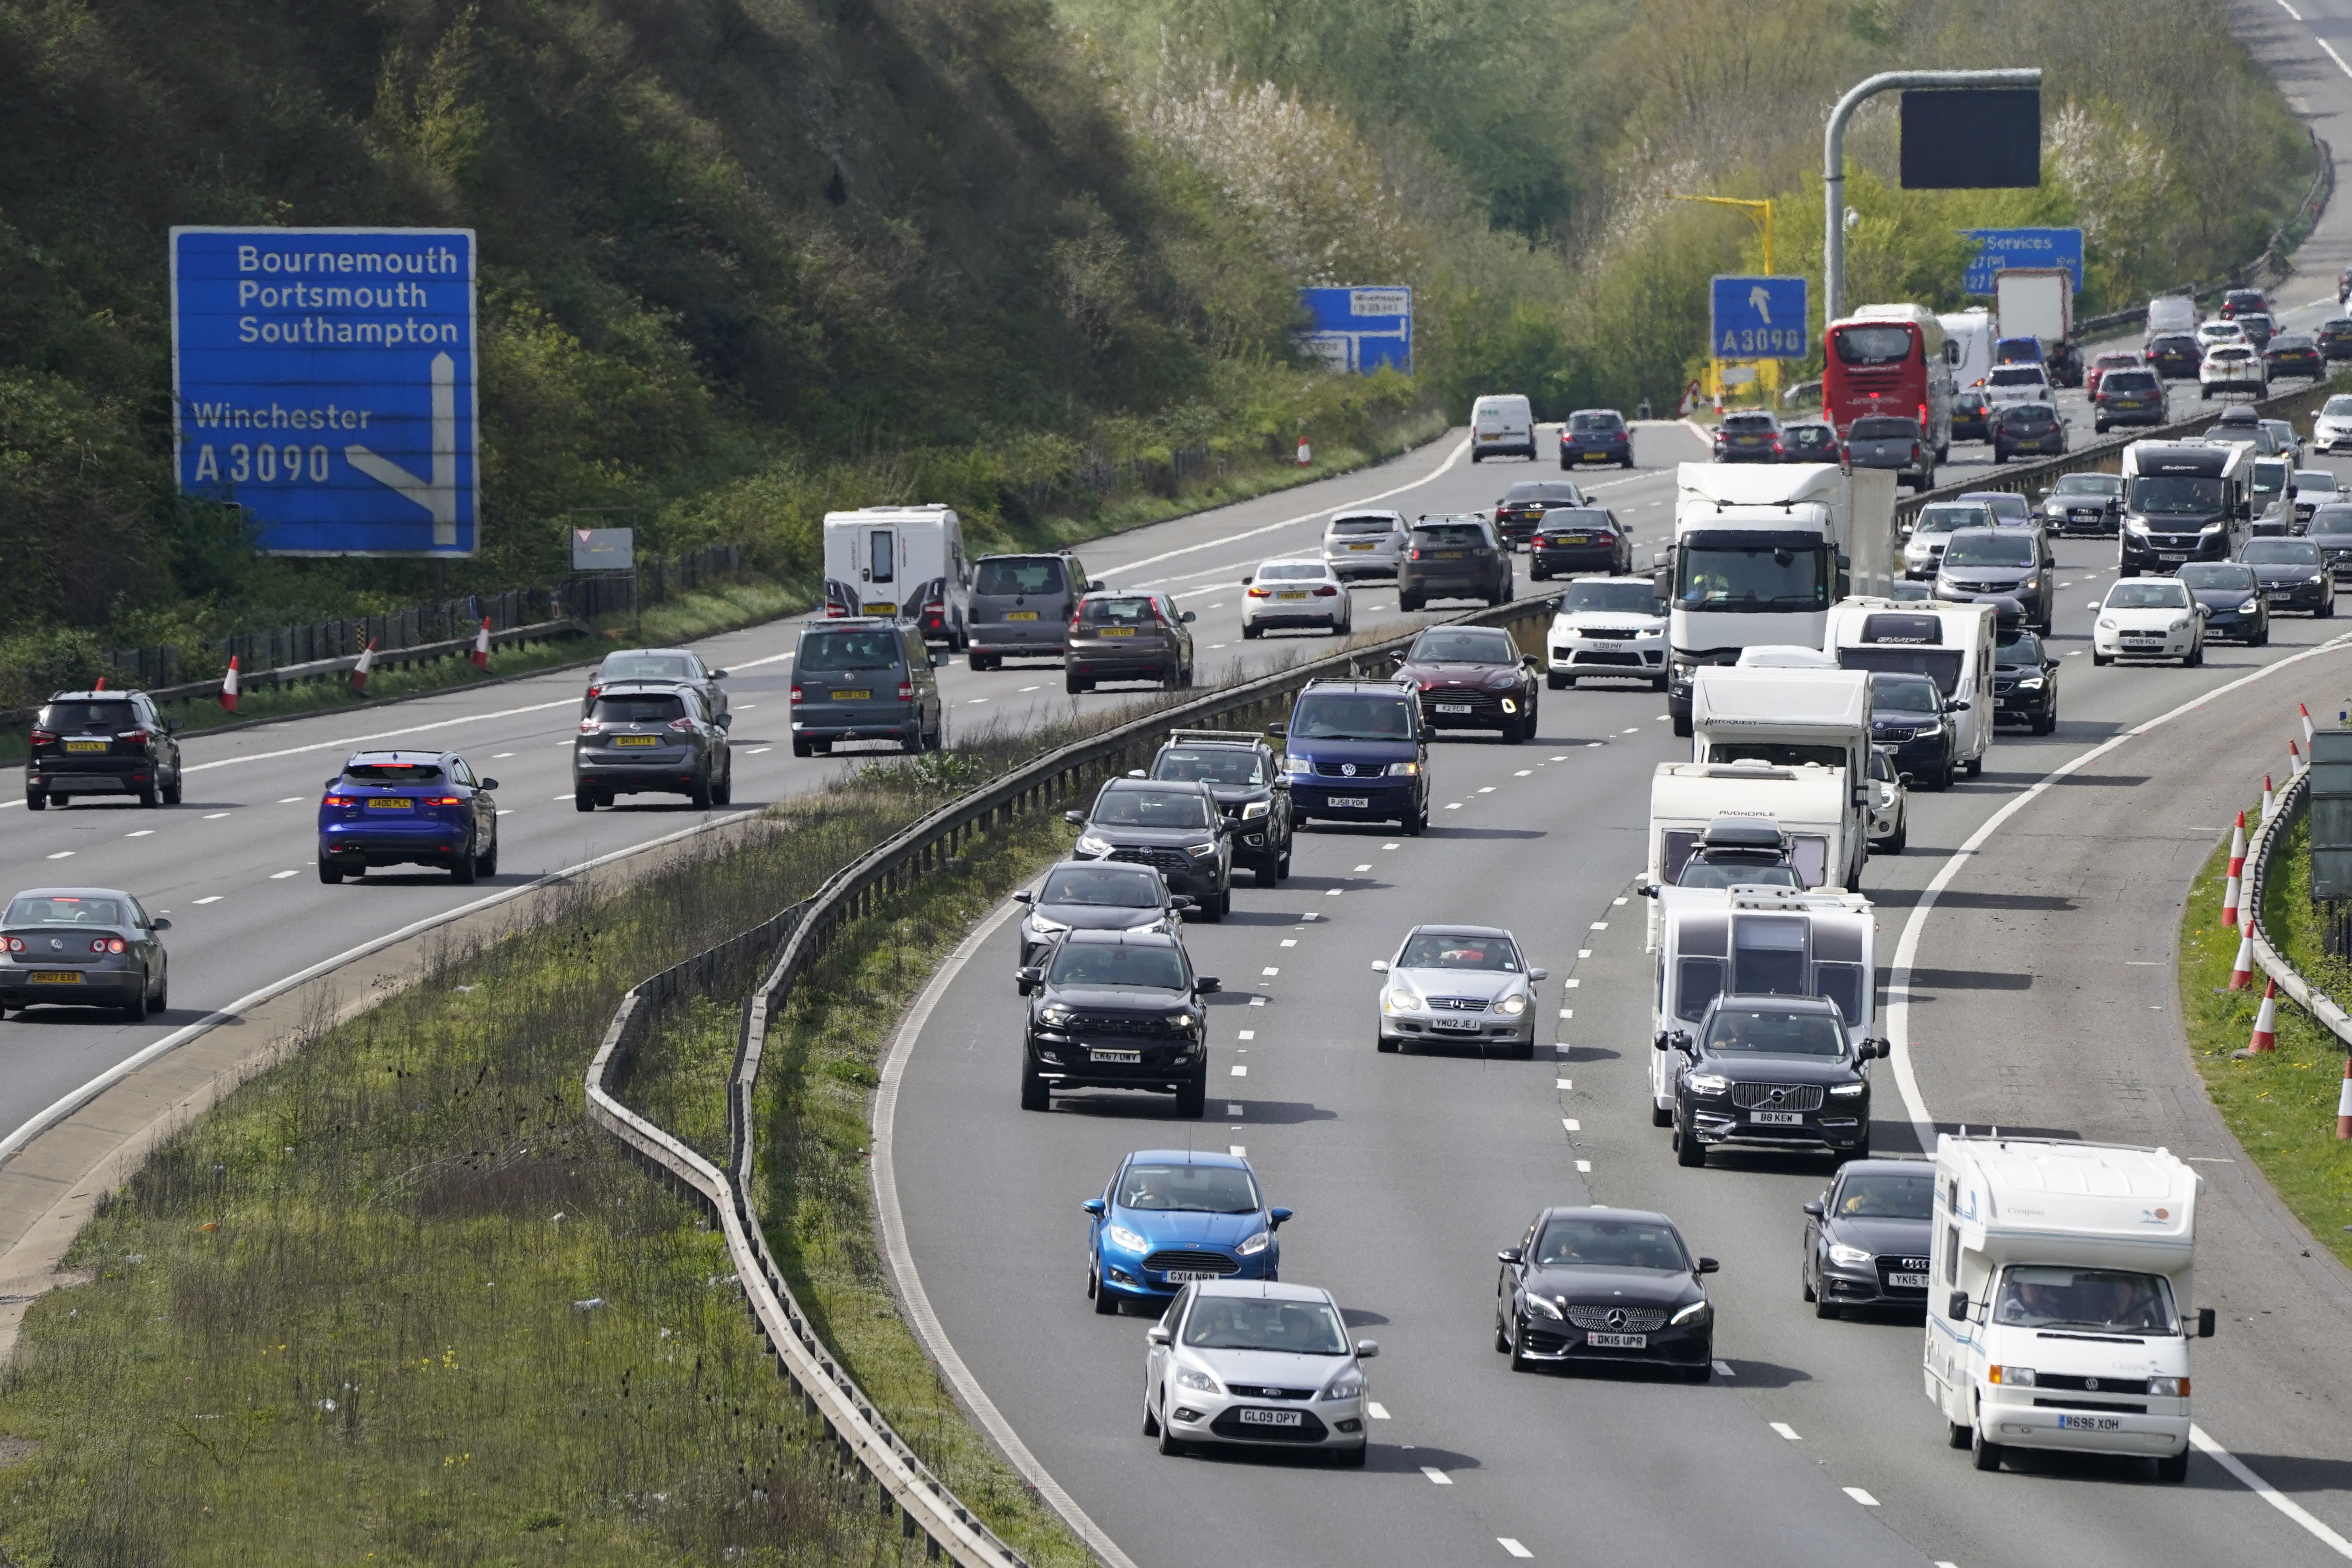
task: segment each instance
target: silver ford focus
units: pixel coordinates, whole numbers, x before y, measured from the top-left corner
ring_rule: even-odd
[[[1533,1056],[1536,1009],[1534,983],[1546,977],[1546,969],[1528,967],[1511,933],[1499,928],[1465,925],[1421,925],[1409,932],[1392,959],[1374,961],[1372,968],[1384,976],[1377,997],[1379,1051],[1394,1051],[1406,1042],[1459,1041],[1482,1047],[1500,1042],[1522,1061]]]
[[[1367,1381],[1361,1363],[1379,1354],[1375,1341],[1349,1342],[1341,1312],[1328,1292],[1319,1288],[1265,1281],[1223,1280],[1186,1284],[1148,1334],[1144,1436],[1157,1437],[1162,1454],[1181,1455],[1192,1442],[1329,1450],[1341,1466],[1360,1467],[1365,1461]]]

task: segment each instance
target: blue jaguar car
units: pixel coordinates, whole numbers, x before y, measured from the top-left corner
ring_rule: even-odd
[[[1186,1283],[1223,1279],[1277,1281],[1280,1247],[1274,1233],[1292,1214],[1288,1207],[1267,1207],[1251,1166],[1242,1157],[1202,1151],[1146,1150],[1128,1155],[1101,1197],[1087,1200],[1089,1269],[1087,1290],[1098,1314],[1115,1314],[1123,1300],[1146,1303],[1157,1311]]]

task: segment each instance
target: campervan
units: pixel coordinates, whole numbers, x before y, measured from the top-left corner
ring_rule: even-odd
[[[960,650],[968,645],[971,569],[964,551],[958,514],[942,504],[910,507],[878,507],[826,514],[822,524],[827,617],[878,617],[917,624],[929,643]]]

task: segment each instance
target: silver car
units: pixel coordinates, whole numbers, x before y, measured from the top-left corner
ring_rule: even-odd
[[[1953,534],[1965,529],[1994,527],[1994,517],[1990,507],[1975,502],[1943,502],[1923,507],[1904,534],[1903,562],[1906,578],[1916,580],[1933,579],[1937,575],[1941,557]]]
[[[1522,1061],[1533,1057],[1536,1010],[1534,983],[1546,977],[1546,970],[1528,967],[1514,937],[1505,929],[1466,925],[1421,925],[1409,932],[1392,959],[1374,961],[1372,969],[1383,975],[1376,1004],[1379,1016],[1378,1050],[1392,1053],[1407,1041],[1462,1041],[1481,1047],[1500,1042]]]
[[[1343,579],[1362,576],[1396,576],[1409,526],[1402,512],[1377,510],[1358,510],[1337,513],[1327,526],[1322,549],[1324,558],[1336,575]]]
[[[170,928],[170,920],[152,916],[131,894],[109,888],[56,887],[26,890],[11,900],[0,918],[0,1013],[41,1004],[114,1008],[125,1021],[138,1023],[167,1007],[168,959],[160,933]]]
[[[1165,1455],[1181,1456],[1194,1443],[1329,1451],[1337,1464],[1362,1467],[1369,1448],[1364,1409],[1369,1384],[1361,1363],[1378,1354],[1376,1341],[1349,1342],[1341,1311],[1328,1292],[1319,1288],[1265,1281],[1214,1280],[1186,1284],[1149,1333],[1142,1428]]]

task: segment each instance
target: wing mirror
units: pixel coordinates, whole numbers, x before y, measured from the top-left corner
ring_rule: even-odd
[[[1085,814],[1081,811],[1075,810],[1070,810],[1064,812],[1064,821],[1067,823],[1074,826],[1084,826],[1086,820]]]
[[[1016,891],[1011,895],[1013,902],[1024,904],[1032,904],[1035,897],[1032,890],[1024,888]]]
[[[1240,585],[1248,586],[1253,583],[1255,573],[1246,574],[1239,580]]]
[[[1286,739],[1286,724],[1280,722],[1267,724],[1265,733],[1270,737],[1277,739]]]
[[[729,672],[724,669],[713,669],[709,672],[709,678],[712,680],[720,680],[728,677]]]
[[[1277,1228],[1294,1216],[1294,1210],[1286,1207],[1276,1207],[1269,1210],[1269,1228]]]
[[[1107,1203],[1102,1198],[1093,1198],[1085,1201],[1082,1205],[1084,1211],[1094,1217],[1100,1218],[1107,1214]]]
[[[1966,1322],[1969,1316],[1971,1305],[1968,1293],[1964,1291],[1956,1291],[1951,1293],[1947,1304],[1946,1316],[1953,1320]]]
[[[339,777],[330,777],[323,781],[322,787],[331,790],[340,781]]]
[[[1857,1057],[1862,1060],[1886,1059],[1891,1056],[1891,1041],[1883,1038],[1867,1038],[1863,1042]]]
[[[1172,1343],[1172,1329],[1166,1324],[1155,1323],[1147,1332],[1148,1342],[1154,1346],[1167,1346]]]
[[[1371,961],[1370,967],[1374,972],[1382,973],[1389,973],[1391,966],[1388,960],[1376,960]]]
[[[157,931],[164,931],[172,928],[173,923],[169,917],[157,917],[152,921],[151,929]]]
[[[1355,1343],[1355,1356],[1360,1360],[1376,1358],[1380,1353],[1379,1342],[1370,1340],[1361,1340]]]
[[[1178,894],[1171,894],[1170,899],[1170,907],[1179,911],[1198,907],[1198,901],[1191,895]]]
[[[1520,662],[1521,668],[1531,670],[1536,668],[1538,664],[1537,655],[1530,653],[1523,656]]]
[[[484,778],[480,782],[479,788],[486,791],[493,791],[499,788],[499,780],[494,778]]]
[[[1525,1256],[1520,1249],[1514,1248],[1499,1250],[1496,1255],[1498,1261],[1510,1265],[1517,1266],[1523,1264]]]
[[[1195,982],[1195,988],[1197,993],[1205,995],[1221,993],[1222,989],[1221,980],[1218,977],[1209,976],[1197,976]]]
[[[2104,603],[2100,601],[2095,601],[2087,603],[2085,608],[2094,612],[2098,612],[2104,608]]]
[[[1034,994],[1042,985],[1042,967],[1033,966],[1018,968],[1014,974],[1019,995],[1027,996]]]
[[[1660,897],[1660,883],[1645,882],[1637,885],[1635,890],[1639,895],[1654,900]]]
[[[1548,977],[1548,968],[1538,967],[1528,968],[1528,977],[1530,982],[1541,981]]]
[[[1801,1212],[1816,1219],[1826,1218],[1826,1205],[1822,1199],[1814,1199],[1801,1205]]]
[[[2197,1338],[2213,1338],[2217,1323],[2216,1312],[2212,1307],[2200,1308],[2197,1322]]]
[[[1144,769],[1138,768],[1129,770],[1127,777],[1137,779],[1145,779],[1149,776]]]
[[[1198,620],[1195,612],[1191,611],[1184,611],[1180,617],[1184,623],[1193,623]]]
[[[1969,711],[1972,705],[1968,699],[1955,699],[1945,703],[1945,712],[1955,713]]]
[[[1696,1055],[1696,1047],[1694,1039],[1688,1032],[1680,1030],[1670,1033],[1667,1037],[1668,1044],[1673,1048],[1687,1055]]]
[[[1720,1268],[1719,1260],[1714,1258],[1703,1256],[1697,1260],[1696,1273],[1704,1275],[1718,1272]]]

